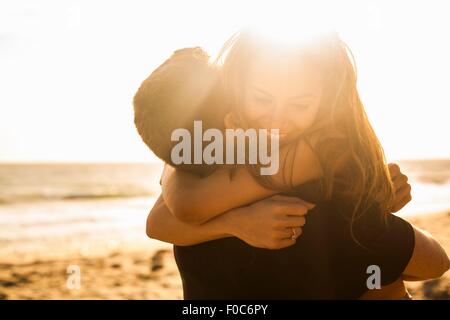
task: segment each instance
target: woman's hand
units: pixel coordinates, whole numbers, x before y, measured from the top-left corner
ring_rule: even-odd
[[[294,197],[289,197],[276,195],[271,197],[257,202],[251,205],[234,210],[229,212],[223,217],[227,219],[228,232],[244,241],[250,245],[256,247],[270,249],[281,249],[293,245],[302,232],[302,228],[306,222],[305,216],[315,205]]]
[[[393,213],[397,212],[401,209],[408,203],[412,200],[411,193],[411,187],[408,181],[408,177],[401,172],[400,168],[397,164],[391,163],[388,166],[389,172],[393,183],[395,194],[395,198],[394,203],[391,209],[392,214]]]

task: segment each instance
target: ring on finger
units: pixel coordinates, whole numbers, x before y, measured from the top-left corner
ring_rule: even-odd
[[[296,239],[296,233],[295,228],[291,228],[292,232],[292,234],[291,239],[294,240]]]

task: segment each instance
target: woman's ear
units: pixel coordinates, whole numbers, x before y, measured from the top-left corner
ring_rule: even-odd
[[[236,128],[236,126],[233,115],[231,113],[227,113],[224,118],[224,125],[226,129],[232,129]]]

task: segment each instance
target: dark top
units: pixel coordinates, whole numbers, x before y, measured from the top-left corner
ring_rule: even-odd
[[[381,271],[381,285],[386,285],[398,279],[411,257],[414,246],[414,231],[409,223],[394,215],[381,213],[375,204],[358,220],[355,233],[364,247],[355,242],[350,233],[349,206],[342,197],[334,196],[328,200],[322,199],[318,191],[319,181],[313,181],[295,188],[291,194],[317,204],[307,215],[303,232],[294,245],[280,250],[272,250],[253,247],[235,237],[220,239],[191,246],[174,246],[174,253],[183,283],[184,299],[356,299],[368,290],[366,283],[368,277],[367,266],[378,265]]]

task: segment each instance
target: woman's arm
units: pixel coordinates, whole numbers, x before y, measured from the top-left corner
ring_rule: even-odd
[[[418,281],[437,278],[441,277],[450,267],[450,261],[444,249],[437,240],[436,240],[427,232],[413,226],[415,243],[412,256],[408,264],[403,273],[405,280],[412,281]]]
[[[180,220],[189,223],[196,224],[203,223],[216,216],[233,208],[237,208],[278,193],[275,189],[268,189],[259,184],[243,165],[238,167],[232,180],[226,166],[205,178],[177,170],[167,165],[164,172],[162,182],[164,199],[171,212]],[[303,139],[297,142],[292,173],[281,170],[272,178],[275,185],[282,186],[286,184],[285,177],[290,177],[293,185],[299,185],[310,180],[321,177],[323,173],[318,157],[309,145]],[[411,200],[410,187],[407,177],[400,170],[399,166],[391,163],[388,168],[395,187],[397,191],[392,208],[393,213],[400,210]],[[347,159],[344,152],[338,160],[337,168],[344,167]],[[281,160],[287,157],[287,148],[283,148],[280,153]]]
[[[230,180],[230,172],[226,169],[219,169],[209,176],[204,178],[179,170],[166,166],[162,179],[162,194],[165,202],[170,211],[175,217],[181,221],[192,224],[201,224],[231,209],[240,207],[272,195],[277,191],[264,188],[258,184],[244,167],[238,167],[232,180]]]
[[[200,243],[225,237],[234,236],[239,238],[252,246],[270,249],[279,249],[295,244],[295,239],[291,239],[294,227],[296,236],[301,235],[301,228],[305,223],[305,216],[308,210],[306,203],[299,199],[281,196],[275,196],[258,202],[250,206],[234,209],[201,225],[191,225],[180,221],[170,213],[164,202],[163,198],[160,196],[151,211],[147,219],[147,235],[152,238],[182,246],[194,245]]]
[[[170,211],[180,220],[188,223],[197,224],[203,223],[229,210],[242,206],[278,193],[276,190],[265,188],[259,184],[244,166],[238,166],[232,180],[226,166],[207,177],[203,178],[178,170],[166,165],[162,180],[163,197]],[[298,185],[321,176],[322,172],[318,159],[309,145],[301,139],[297,144],[295,159],[295,165],[291,174],[293,185]],[[286,173],[280,170],[272,178],[275,185],[285,185]],[[284,160],[289,149],[285,148],[280,151],[280,158]]]

